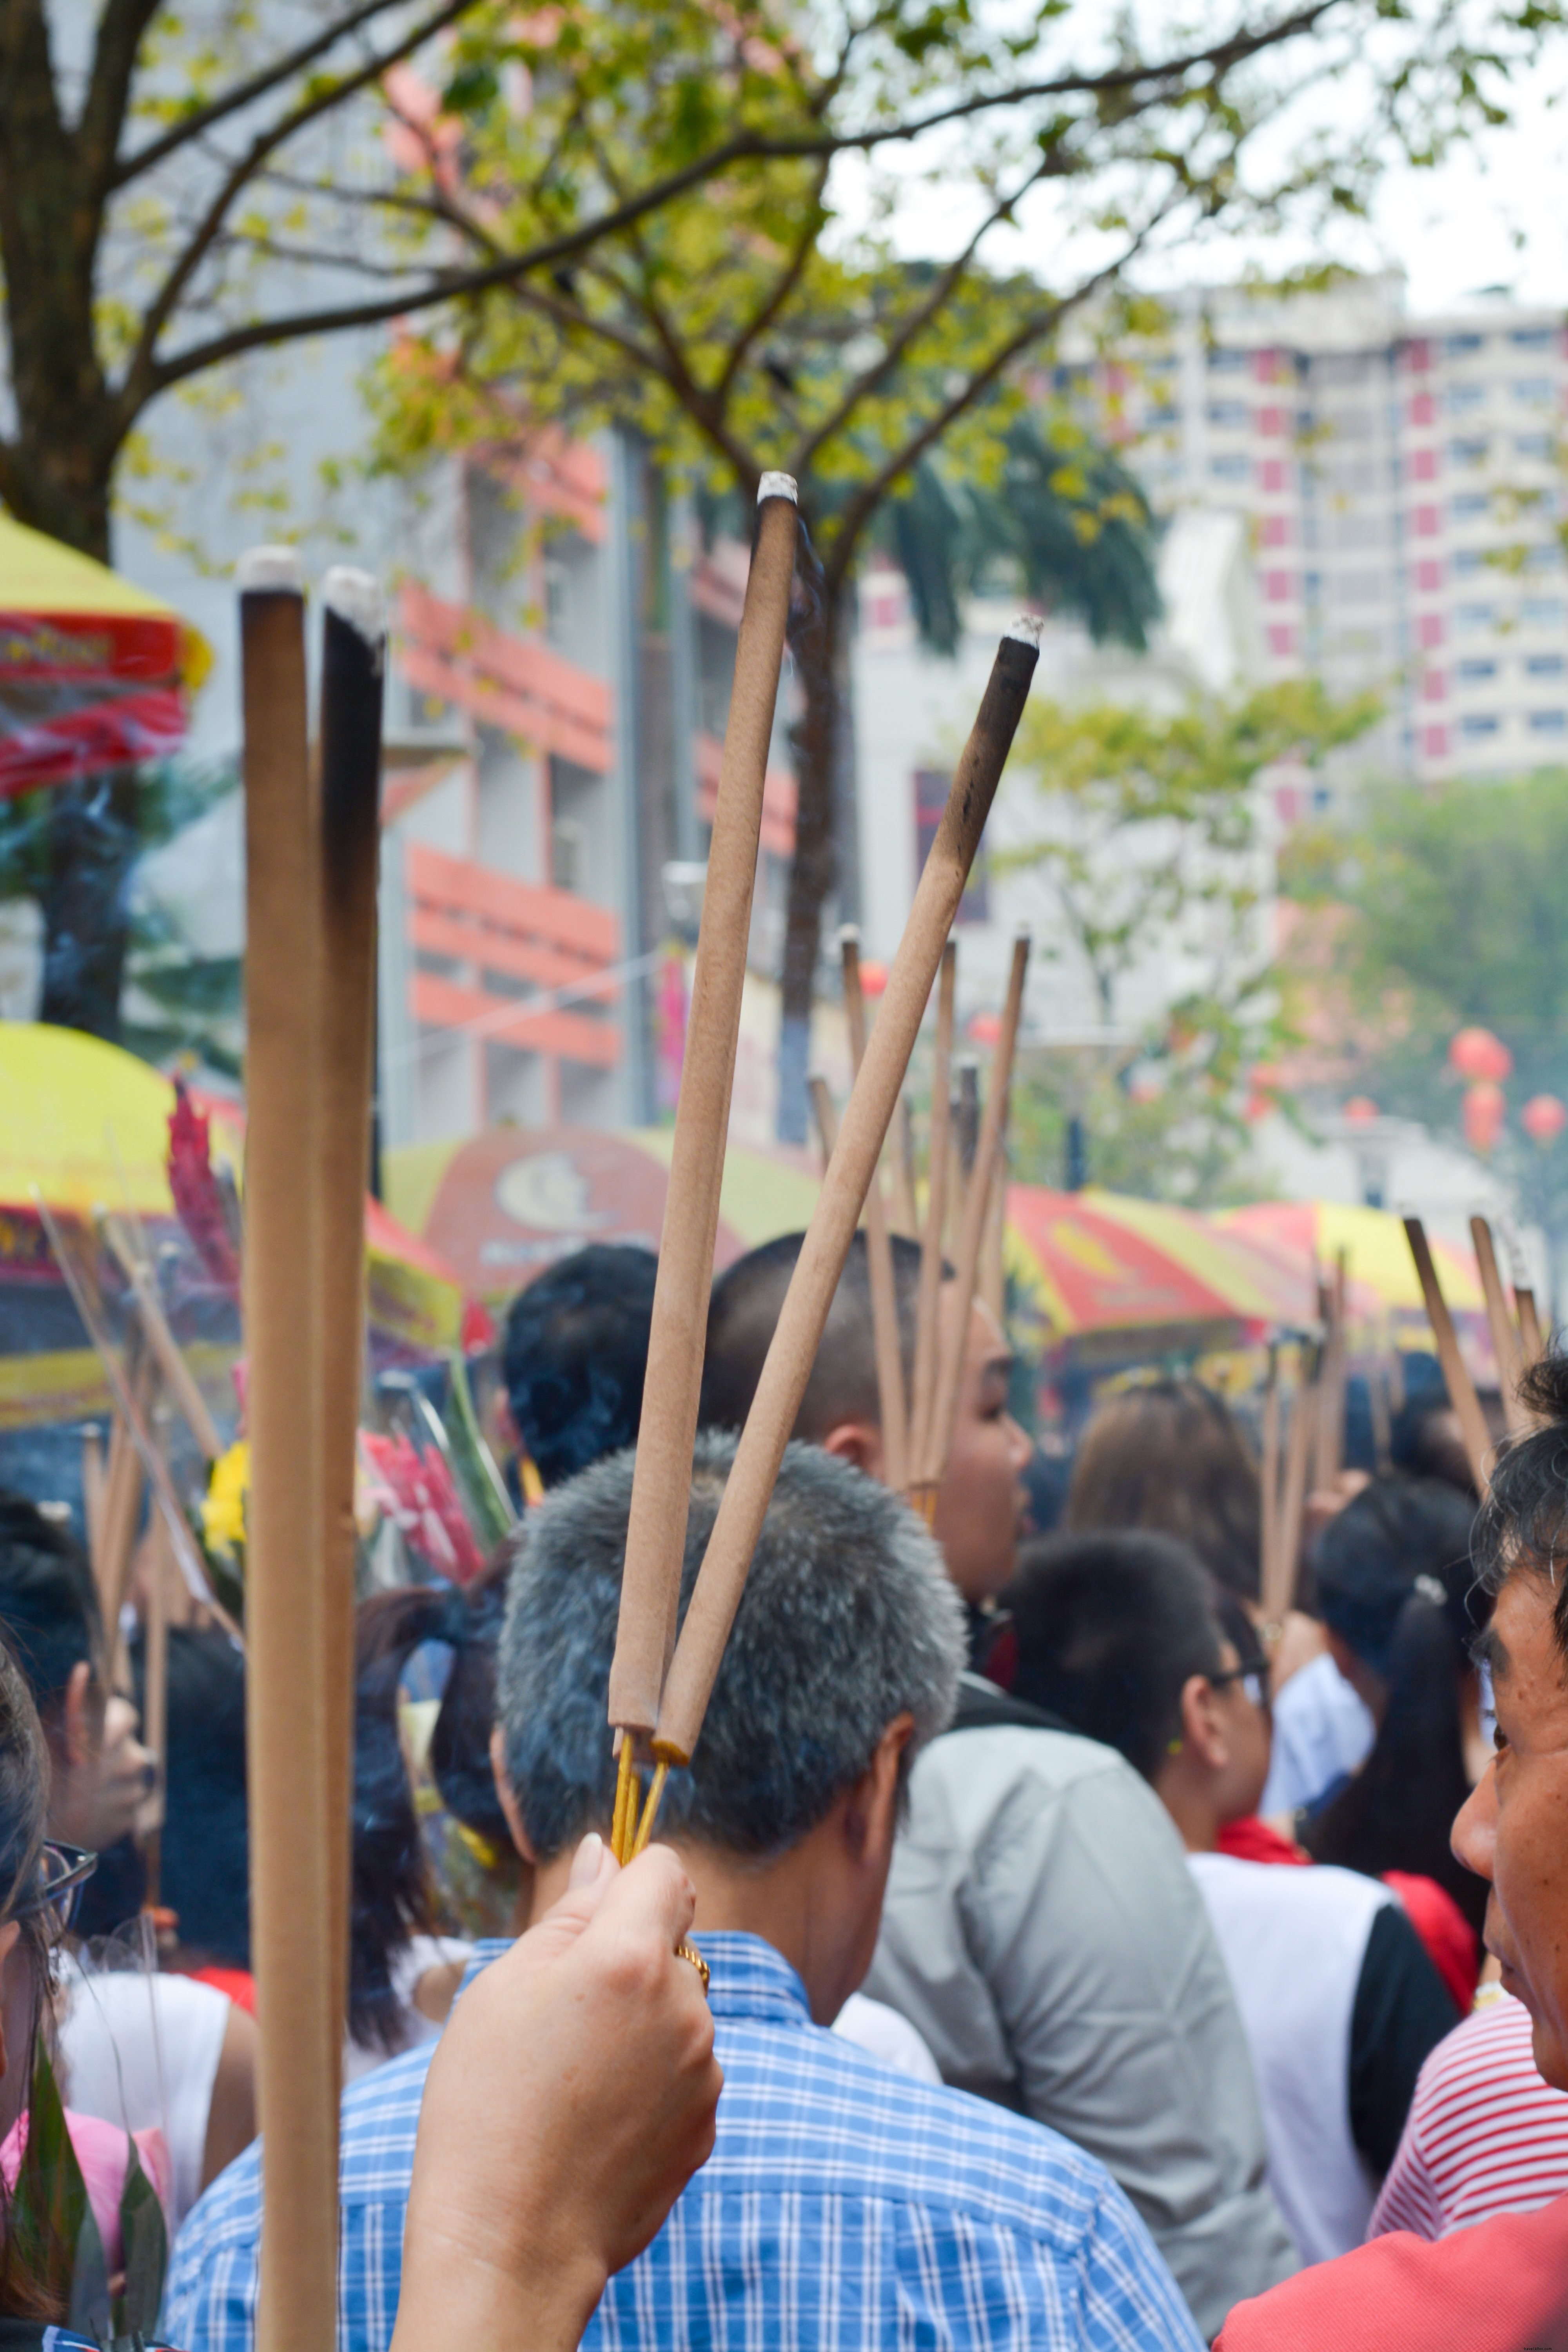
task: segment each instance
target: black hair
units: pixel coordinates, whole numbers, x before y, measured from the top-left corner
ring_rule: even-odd
[[[738,1430],[744,1425],[805,1236],[797,1233],[778,1237],[736,1261],[713,1284],[710,1304],[700,1419],[705,1428]],[[866,1235],[855,1233],[792,1434],[802,1441],[817,1441],[844,1421],[880,1422]],[[921,1249],[905,1236],[890,1236],[906,1388],[912,1376]]]
[[[0,1631],[25,1673],[40,1717],[48,1727],[58,1713],[74,1668],[85,1660],[98,1671],[103,1655],[103,1630],[96,1585],[86,1552],[67,1526],[45,1515],[33,1502],[14,1491],[0,1489]]]
[[[1481,1590],[1493,1596],[1514,1570],[1522,1569],[1547,1578],[1554,1592],[1553,1626],[1558,1648],[1568,1661],[1568,1578],[1560,1574],[1560,1561],[1568,1549],[1568,1356],[1555,1350],[1542,1357],[1525,1376],[1521,1391],[1523,1402],[1542,1424],[1529,1434],[1506,1440],[1497,1454],[1489,1494],[1478,1516],[1472,1536],[1472,1553]]]
[[[1076,1531],[1119,1528],[1163,1533],[1188,1545],[1218,1580],[1247,1600],[1259,1597],[1261,1488],[1258,1462],[1247,1434],[1224,1399],[1194,1381],[1163,1379],[1129,1388],[1098,1408],[1079,1441],[1062,1525]]]
[[[160,1843],[160,1896],[176,1915],[181,1948],[206,1962],[244,1969],[250,1968],[245,1659],[226,1634],[216,1629],[171,1625],[167,1636],[167,1719],[164,1747],[165,1811]],[[145,1639],[139,1632],[130,1646],[137,1704],[144,1708]]]
[[[513,1422],[545,1487],[551,1487],[636,1439],[640,1415],[658,1260],[651,1251],[631,1245],[595,1244],[555,1263],[514,1300],[508,1313],[503,1349],[503,1372]]]
[[[1120,1530],[1054,1535],[1024,1546],[1016,1579],[1002,1599],[1016,1630],[1016,1661],[1012,1695],[1061,1717],[1086,1736],[1116,1748],[1151,1782],[1182,1730],[1181,1693],[1189,1677],[1222,1670],[1220,1590],[1192,1549],[1173,1538],[1153,1532]],[[1258,1643],[1248,1626],[1242,1659],[1250,1664]]]
[[[14,2188],[0,2183],[0,2317],[61,2324],[68,2318],[76,2248],[64,2234],[58,2184],[46,2177],[45,2134],[30,2132]],[[19,1903],[35,1881],[46,1834],[49,1777],[48,1753],[42,1727],[26,1675],[13,1654],[0,1642],[0,1922],[18,1915]],[[31,2080],[52,2037],[49,1997],[52,1982],[50,1944],[40,1911],[21,1907],[19,1950],[26,1959],[31,1999],[24,2048],[30,2053]],[[30,2086],[23,2109],[35,2105]]]
[[[506,1604],[507,1580],[517,1547],[513,1538],[464,1590],[466,1608],[429,1748],[431,1773],[447,1811],[463,1826],[505,1853],[512,1852],[510,1832],[497,1794],[489,1744],[496,1719],[497,1656]]]
[[[1373,1748],[1363,1769],[1301,1828],[1300,1841],[1315,1857],[1376,1876],[1392,1870],[1426,1874],[1447,1889],[1473,1926],[1480,1926],[1487,1886],[1455,1860],[1448,1843],[1454,1818],[1470,1792],[1463,1744],[1461,1695],[1474,1635],[1486,1612],[1470,1561],[1471,1506],[1457,1489],[1439,1479],[1375,1479],[1327,1524],[1314,1552],[1319,1603],[1324,1621],[1386,1685],[1386,1705]]]

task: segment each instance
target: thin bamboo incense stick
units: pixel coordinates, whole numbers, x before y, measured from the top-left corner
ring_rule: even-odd
[[[914,1133],[912,1110],[907,1093],[900,1096],[895,1119],[892,1144],[892,1163],[895,1230],[912,1240],[920,1240],[921,1227],[916,1202]]]
[[[1467,1453],[1479,1495],[1486,1496],[1489,1483],[1486,1464],[1491,1446],[1490,1435],[1479,1401],[1463,1359],[1443,1295],[1422,1219],[1406,1215],[1404,1222],[1450,1400],[1458,1419]]]
[[[1544,1345],[1533,1288],[1516,1283],[1514,1286],[1515,1304],[1519,1318],[1522,1352],[1526,1368],[1534,1364],[1543,1352]]]
[[[1346,1255],[1339,1252],[1332,1276],[1320,1284],[1320,1300],[1326,1329],[1317,1383],[1313,1482],[1319,1489],[1331,1488],[1342,1465],[1345,1357]]]
[[[1005,1136],[990,1194],[982,1248],[978,1292],[999,1326],[1005,1327],[1006,1314],[1005,1270],[1005,1226],[1008,1165]]]
[[[1260,1475],[1260,1598],[1275,1589],[1278,1580],[1274,1563],[1279,1549],[1279,1529],[1280,1405],[1278,1348],[1269,1347],[1263,1407]]]
[[[943,1235],[949,1169],[950,1072],[954,1015],[956,946],[949,938],[942,950],[935,1053],[931,1088],[927,1203],[922,1231],[908,1451],[910,1500],[929,1517],[934,1499],[919,1489],[919,1468],[928,1449],[938,1363]]]
[[[843,1117],[833,1163],[817,1199],[738,1447],[665,1686],[654,1746],[660,1761],[683,1764],[692,1754],[783,1455],[795,1423],[867,1190],[872,1178],[948,935],[1037,667],[1039,623],[1026,618],[1004,638],[922,875],[860,1071]],[[641,1836],[650,1829],[655,1801],[651,1792]]]
[[[89,1553],[96,1576],[100,1557],[105,1473],[104,1454],[100,1432],[95,1425],[89,1425],[83,1431],[82,1450],[82,1477],[83,1508]]]
[[[130,1284],[136,1312],[150,1349],[205,1458],[215,1462],[225,1449],[216,1426],[167,1321],[150,1269],[124,1220],[110,1213],[99,1218],[99,1230]]]
[[[1510,1433],[1517,1434],[1531,1427],[1531,1417],[1521,1402],[1518,1391],[1523,1367],[1520,1339],[1513,1324],[1496,1257],[1489,1222],[1479,1214],[1470,1217],[1470,1230],[1479,1274],[1507,1425]]]
[[[826,1077],[821,1073],[811,1073],[807,1079],[807,1088],[823,1161],[824,1174],[830,1160],[837,1136],[837,1115]]]
[[[322,1379],[322,1653],[330,1916],[333,1932],[338,2015],[346,2015],[349,1979],[349,1927],[354,1693],[355,1469],[365,1329],[364,1201],[370,1161],[376,991],[377,892],[382,721],[386,648],[384,604],[379,583],[363,571],[334,566],[323,581],[320,732],[321,1054],[315,1228]]]
[[[1030,946],[1030,934],[1024,929],[1016,938],[1003,1020],[956,1253],[956,1274],[943,1331],[935,1398],[925,1454],[917,1470],[921,1485],[934,1495],[944,1474],[956,1416],[987,1207],[1001,1143],[1002,1130],[1023,1003]]]
[[[1309,1465],[1321,1399],[1320,1363],[1312,1363],[1310,1375],[1304,1357],[1302,1379],[1297,1391],[1286,1448],[1285,1474],[1271,1584],[1261,1596],[1266,1625],[1280,1626],[1293,1603],[1297,1586]]]
[[[618,1733],[649,1735],[655,1727],[676,1624],[719,1204],[755,874],[763,796],[797,543],[795,486],[787,475],[766,474],[760,486],[756,542],[746,589],[710,845],[653,1309],[608,1714]]]
[[[298,562],[288,551],[258,550],[240,565],[247,870],[247,1178],[244,1296],[251,1478],[247,1528],[247,1738],[253,1938],[260,2022],[259,2107],[267,2147],[258,2315],[258,2352],[332,2352],[336,2328],[337,2078],[343,2021],[338,2005],[324,1710],[323,1381],[317,1222],[321,1139],[320,900],[317,798],[310,777],[304,611]]]
[[[903,1492],[908,1479],[908,1434],[903,1357],[895,1274],[879,1167],[872,1174],[866,1202],[867,1247],[885,1481],[895,1492]],[[859,961],[858,931],[847,925],[839,933],[844,997],[854,1071],[857,1078],[865,1058],[868,1029]]]
[[[167,1770],[167,1689],[169,1580],[173,1566],[165,1523],[154,1514],[147,1551],[147,1590],[143,1625],[143,1695],[142,1737],[156,1761],[156,1782],[139,1812],[137,1829],[142,1842],[145,1879],[143,1907],[155,1910],[159,1904],[161,1872],[161,1835],[166,1811]]]

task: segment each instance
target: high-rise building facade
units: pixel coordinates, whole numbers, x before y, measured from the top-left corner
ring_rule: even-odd
[[[1563,315],[1489,294],[1438,318],[1406,316],[1399,278],[1346,280],[1323,291],[1281,298],[1245,290],[1187,296],[1171,305],[1168,333],[1114,352],[1065,351],[1053,384],[1120,443],[1163,512],[1196,505],[1240,513],[1249,528],[1267,675],[1319,674],[1337,694],[1375,689],[1385,704],[1384,724],[1357,748],[1357,762],[1430,781],[1451,775],[1513,773],[1568,757],[1568,621],[1562,528],[1568,344]]]

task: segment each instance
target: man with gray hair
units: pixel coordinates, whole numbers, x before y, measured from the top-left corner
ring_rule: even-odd
[[[1142,2223],[1103,2168],[1052,2133],[962,2093],[912,2080],[825,2031],[869,1965],[909,1762],[952,1714],[963,1654],[962,1612],[935,1547],[916,1517],[886,1490],[815,1448],[789,1447],[691,1768],[671,1776],[660,1824],[696,1889],[695,1940],[710,1970],[716,2052],[725,2074],[714,2151],[647,2250],[609,2284],[583,2343],[662,2352],[677,2343],[880,2347],[904,2341],[1102,2352],[1199,2352],[1191,2318]],[[605,1714],[632,1486],[630,1453],[598,1463],[530,1514],[513,1571],[498,1675],[497,1779],[519,1850],[534,1864],[536,1916],[591,1860],[577,1842],[608,1826],[615,1786]],[[341,2342],[355,2352],[385,2352],[395,2307],[419,2095],[431,2053],[424,2048],[381,2068],[350,2095],[343,2111]],[[190,2352],[241,2352],[250,2342],[260,2203],[255,2155],[233,2168],[188,2223],[170,2287],[168,2321]],[[710,1437],[697,1450],[684,1582],[688,1599],[734,1454],[731,1438]]]

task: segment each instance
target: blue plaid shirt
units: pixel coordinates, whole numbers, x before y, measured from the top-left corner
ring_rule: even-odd
[[[689,2184],[654,2244],[612,2281],[582,2342],[595,2352],[661,2352],[727,2345],[765,2347],[1027,2347],[1059,2352],[1200,2352],[1200,2340],[1174,2284],[1140,2220],[1103,2168],[1055,2134],[970,2095],[907,2078],[813,2024],[800,1979],[773,1948],[750,1935],[715,1934],[700,1938],[710,1969],[717,2050],[725,2074],[714,2154]],[[388,2063],[349,2091],[342,2105],[339,2344],[347,2352],[386,2352],[397,2307],[405,2214],[423,2084],[432,2052],[428,2046]],[[222,2175],[189,2215],[177,2241],[164,2306],[167,2335],[188,2352],[252,2352],[261,2202],[258,2150],[254,2147]],[[476,1967],[505,1948],[480,1946]]]

